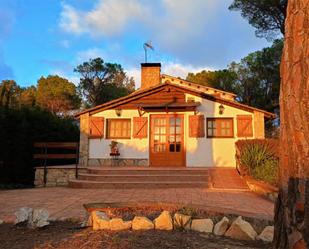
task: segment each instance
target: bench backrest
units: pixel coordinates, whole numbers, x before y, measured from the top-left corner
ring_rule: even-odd
[[[34,148],[37,149],[41,149],[41,153],[37,153],[33,155],[34,160],[35,159],[76,159],[78,156],[78,150],[79,144],[76,142],[36,142],[38,143],[34,143]],[[51,153],[47,150],[50,149],[61,149],[72,150],[72,152],[70,153]]]

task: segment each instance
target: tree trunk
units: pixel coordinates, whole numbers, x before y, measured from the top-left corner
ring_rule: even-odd
[[[281,151],[280,160],[280,191],[275,210],[275,227],[274,248],[309,248],[309,0],[288,0],[288,6],[285,33],[285,41],[281,65],[281,81],[280,104],[281,127],[280,128],[280,147]]]

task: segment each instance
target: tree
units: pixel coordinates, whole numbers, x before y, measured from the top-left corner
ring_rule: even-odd
[[[86,101],[86,104],[90,106],[95,106],[106,102],[126,95],[134,91],[135,82],[134,82],[133,78],[129,78],[124,71],[121,65],[117,64],[109,63],[105,63],[100,57],[95,59],[90,59],[89,61],[77,66],[74,71],[80,74],[81,78],[78,87],[80,93]]]
[[[188,73],[186,79],[189,81],[215,88],[230,92],[235,92],[236,90],[236,86],[237,74],[234,72],[230,70],[226,69],[222,70],[212,71],[208,71],[204,70],[195,74],[193,73]]]
[[[256,28],[256,35],[259,37],[265,37],[268,39],[272,39],[276,37],[281,31],[282,36],[285,34],[285,30],[284,25],[286,16],[287,0],[234,0],[228,9],[232,10],[241,11],[241,16],[248,20],[250,24]]]
[[[281,65],[280,116],[281,114],[280,141],[280,189],[275,211],[275,229],[274,248],[309,248],[309,118],[309,66],[308,62],[309,40],[309,31],[308,27],[309,19],[309,5],[308,0],[289,0],[288,6],[286,26],[286,35]]]
[[[22,88],[21,87],[20,101],[20,105],[24,107],[34,107],[36,104],[36,100],[37,90],[35,86],[28,86],[30,87]]]
[[[54,113],[64,112],[70,110],[74,109],[79,108],[80,104],[80,99],[77,92],[75,85],[67,80],[56,75],[54,76],[49,75],[47,78],[42,77],[38,80],[37,91],[37,105]]]
[[[0,85],[0,106],[4,106],[7,108],[12,108],[18,106],[21,89],[20,88],[14,80],[3,80]]]
[[[250,54],[244,58],[238,63],[232,62],[228,69],[237,75],[237,86],[235,87],[237,95],[240,101],[241,102],[255,107],[264,109],[268,111],[277,113],[279,116],[279,105],[280,71],[280,63],[283,44],[283,40],[275,40],[272,46]]]
[[[208,71],[204,70],[195,74],[193,73],[189,73],[186,79],[199,84],[205,85],[226,91],[236,93],[239,101],[245,104],[264,109],[279,114],[279,98],[280,76],[280,71],[279,73],[281,56],[283,45],[283,40],[275,40],[272,46],[252,53],[242,59],[239,63],[233,62],[228,66],[228,69],[213,71]]]

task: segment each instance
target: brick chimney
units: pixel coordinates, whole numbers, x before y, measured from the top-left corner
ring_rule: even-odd
[[[141,63],[141,89],[145,89],[151,87],[152,87],[161,83],[161,77],[160,79],[161,69],[161,63]]]

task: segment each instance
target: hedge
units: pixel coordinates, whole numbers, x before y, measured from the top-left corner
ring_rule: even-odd
[[[49,112],[37,108],[31,109],[9,109],[0,107],[0,187],[5,187],[32,186],[34,178],[33,143],[42,141],[51,142],[79,141],[79,128],[74,120],[66,118],[61,118]]]

